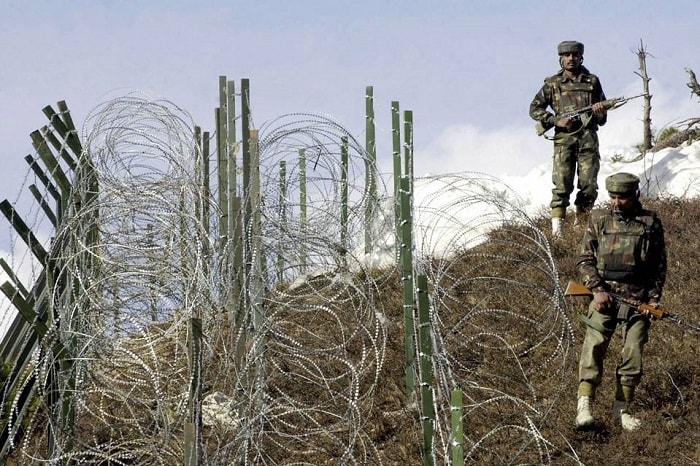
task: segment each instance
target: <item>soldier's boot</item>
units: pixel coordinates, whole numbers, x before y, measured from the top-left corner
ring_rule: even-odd
[[[613,406],[613,418],[614,422],[619,422],[624,430],[629,431],[633,431],[639,429],[642,423],[641,420],[633,416],[630,409],[634,399],[635,387],[621,384],[619,377],[616,382],[615,400]]]
[[[555,238],[561,238],[563,235],[564,222],[564,218],[553,218],[551,219],[552,223],[552,236]]]
[[[564,224],[566,215],[566,207],[553,207],[551,210],[552,234],[552,238],[561,238],[563,235]]]
[[[591,408],[592,408],[593,396],[581,396],[578,398],[577,413],[575,420],[575,428],[584,428],[589,426],[593,424],[595,420],[592,414]]]
[[[613,420],[620,423],[623,429],[627,431],[634,431],[639,429],[642,425],[642,421],[631,414],[630,403],[625,401],[615,400],[613,406]]]

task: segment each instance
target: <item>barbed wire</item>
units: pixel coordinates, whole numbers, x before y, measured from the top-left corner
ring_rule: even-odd
[[[230,270],[234,244],[222,242],[218,222],[227,207],[217,205],[216,187],[207,199],[202,187],[201,158],[190,116],[170,102],[133,94],[98,105],[86,120],[83,143],[99,187],[96,202],[85,202],[83,189],[75,189],[71,214],[57,229],[50,252],[63,266],[51,297],[59,316],[35,354],[31,370],[40,381],[58,380],[58,392],[38,390],[39,409],[33,410],[16,451],[26,463],[48,463],[61,458],[88,464],[181,464],[186,452],[185,426],[192,418],[192,318],[202,321],[201,385],[202,401],[201,457],[205,464],[269,464],[312,463],[330,459],[343,464],[383,463],[391,454],[378,434],[378,424],[415,419],[417,406],[404,406],[405,398],[384,399],[390,384],[387,374],[403,367],[402,310],[393,199],[379,177],[376,197],[367,189],[369,157],[355,138],[330,117],[313,114],[287,114],[260,127],[260,231],[248,224],[247,277],[244,281]],[[493,449],[520,458],[547,459],[545,451],[560,440],[544,439],[538,427],[549,413],[571,368],[572,330],[557,281],[556,264],[546,238],[520,208],[517,196],[498,180],[478,173],[415,180],[413,191],[415,270],[428,276],[433,330],[437,455],[447,463],[451,446],[450,391],[458,387],[465,392],[464,423],[476,414],[493,422],[469,431],[465,452]],[[73,423],[56,426],[56,407],[73,409]],[[498,441],[504,429],[519,440],[510,449]],[[67,362],[50,349],[60,342],[73,357]],[[373,250],[366,253],[365,232],[368,209]],[[13,394],[4,393],[3,402],[14,402]],[[239,191],[244,207],[252,200]],[[377,255],[387,256],[377,269]],[[346,198],[347,216],[340,216]],[[504,418],[503,411],[518,413]]]
[[[479,173],[466,173],[417,180],[415,205],[416,217],[414,228],[423,261],[417,266],[428,274],[433,290],[431,304],[431,320],[436,351],[436,411],[444,416],[437,431],[442,449],[447,452],[451,446],[449,401],[452,390],[459,388],[464,392],[465,458],[479,451],[502,452],[501,436],[505,430],[515,453],[515,445],[532,446],[548,442],[535,427],[543,421],[556,403],[575,363],[573,351],[574,332],[558,281],[556,261],[546,237],[524,210],[517,194],[495,177]],[[518,452],[528,458],[525,463],[547,464],[551,460]],[[477,419],[472,428],[468,428],[470,419]],[[483,419],[491,420],[484,429]]]

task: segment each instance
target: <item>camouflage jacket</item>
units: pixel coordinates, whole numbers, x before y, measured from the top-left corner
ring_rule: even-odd
[[[643,302],[659,302],[666,278],[667,260],[663,225],[654,212],[642,208],[638,202],[635,210],[626,217],[609,209],[596,209],[591,212],[587,228],[580,246],[577,268],[582,283],[593,291],[612,291],[625,297],[639,300]]]
[[[589,105],[606,100],[599,78],[595,75],[590,73],[587,68],[581,66],[581,72],[574,81],[566,77],[563,68],[556,74],[545,79],[544,84],[535,96],[529,107],[529,113],[531,118],[540,123],[545,130],[554,127],[559,114],[576,110]],[[589,113],[592,117],[587,122],[586,129],[595,130],[607,122],[607,114],[599,118]],[[559,128],[554,128],[557,132],[562,130]]]

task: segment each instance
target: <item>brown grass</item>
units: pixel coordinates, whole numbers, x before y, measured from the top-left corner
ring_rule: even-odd
[[[602,419],[599,428],[590,432],[577,432],[570,427],[575,409],[576,379],[571,377],[569,394],[557,408],[558,415],[552,418],[552,430],[566,435],[584,464],[647,465],[685,465],[700,464],[700,364],[697,357],[700,347],[700,333],[684,329],[669,322],[659,321],[652,325],[649,342],[645,348],[645,374],[637,394],[637,405],[645,425],[635,433],[624,432],[610,421],[609,410],[613,400],[615,360],[620,350],[620,340],[618,335],[613,339],[606,361],[606,375],[599,393],[594,413]],[[700,299],[695,283],[700,262],[700,242],[696,229],[700,221],[700,201],[672,198],[643,200],[644,206],[658,212],[665,228],[669,268],[662,304],[671,311],[696,324],[700,324]],[[562,283],[575,277],[575,251],[583,230],[576,226],[567,230],[563,241],[556,249]],[[576,332],[578,350],[583,337],[583,325],[577,325]],[[572,298],[572,310],[587,304],[579,298]],[[542,219],[542,229],[546,228],[547,219]]]
[[[555,342],[544,342],[533,351],[519,355],[518,362],[542,398],[540,416],[534,419],[541,436],[551,442],[544,457],[527,451],[516,455],[523,442],[522,432],[502,427],[519,425],[522,410],[518,404],[498,403],[491,408],[484,406],[465,411],[464,434],[476,440],[491,432],[482,450],[478,449],[466,460],[467,464],[537,464],[638,465],[684,465],[700,463],[700,366],[697,356],[700,350],[700,335],[664,321],[654,323],[645,356],[645,375],[637,393],[639,414],[644,422],[642,429],[634,433],[625,432],[611,420],[610,411],[613,400],[615,362],[621,348],[618,334],[613,340],[606,362],[606,374],[596,402],[595,413],[599,420],[594,430],[579,432],[573,428],[577,385],[575,364],[584,332],[583,326],[574,316],[588,305],[585,298],[570,298],[567,304],[574,331],[573,353],[560,359],[563,372],[551,371]],[[367,423],[368,431],[380,454],[371,464],[421,464],[422,437],[418,410],[407,408],[404,393],[403,309],[399,278],[396,274],[395,287],[383,287],[378,304],[391,323],[387,340],[387,356]],[[536,319],[538,297],[525,289],[494,282],[464,283],[461,277],[473,275],[474,268],[487,267],[491,277],[518,276],[519,281],[546,288],[548,276],[530,265],[538,259],[529,257],[527,249],[518,249],[519,242],[512,242],[514,226],[490,234],[491,240],[452,262],[441,282],[442,288],[452,290],[443,297],[449,308],[465,310],[483,308],[519,309]],[[700,201],[668,198],[644,200],[645,206],[659,212],[665,227],[669,259],[669,273],[663,303],[671,311],[700,324],[700,301],[694,283],[700,261],[700,241],[695,231],[700,219]],[[513,374],[512,362],[503,356],[502,349],[483,340],[470,344],[464,341],[466,330],[462,328],[458,338],[445,341],[453,360],[460,362],[454,368],[458,380],[478,380],[482,386],[495,385],[505,392],[526,400],[529,387],[522,386],[523,380]],[[562,288],[569,279],[577,279],[575,268],[576,251],[583,232],[583,225],[568,225],[563,240],[551,243]],[[477,315],[468,323],[507,337],[516,346],[518,338],[535,338],[539,336],[513,329],[511,320],[494,318],[492,314],[480,321]],[[446,313],[441,316],[443,328],[459,328],[463,313]],[[334,464],[328,456],[313,455],[303,458],[315,464]],[[480,390],[462,386],[466,396],[478,401],[485,399]],[[549,229],[549,219],[542,218],[537,221],[543,232]],[[508,257],[517,261],[492,260],[494,257]],[[523,347],[535,347],[530,340]]]
[[[541,267],[537,250],[523,246],[521,227],[510,226],[490,234],[489,241],[446,264],[436,260],[427,271],[443,290],[433,305],[439,317],[443,349],[449,356],[454,379],[465,395],[464,432],[469,442],[482,441],[466,460],[466,464],[700,465],[700,334],[663,321],[654,323],[645,354],[645,374],[636,396],[643,426],[638,432],[624,432],[609,419],[614,387],[614,364],[620,349],[619,336],[613,339],[606,362],[606,374],[594,408],[599,421],[594,429],[580,433],[573,428],[576,400],[576,361],[585,328],[574,316],[587,305],[584,298],[568,298],[565,311],[573,325],[572,334],[551,338],[552,329],[560,324],[543,311],[552,279]],[[356,410],[363,417],[362,432],[365,438],[357,445],[372,444],[355,458],[360,464],[421,465],[422,435],[418,407],[408,406],[405,393],[403,295],[399,272],[378,271],[381,281],[371,293],[360,285],[348,288],[338,287],[323,277],[288,295],[283,307],[271,302],[266,312],[274,316],[285,339],[270,340],[266,361],[268,404],[286,396],[300,407],[299,413],[284,414],[282,427],[266,433],[261,443],[266,464],[339,464],[342,447],[338,442],[347,432],[346,413],[333,404],[347,394],[346,362],[364,361],[358,372],[357,390],[361,395]],[[695,285],[700,261],[700,241],[695,229],[700,222],[700,200],[668,199],[644,200],[645,206],[658,211],[665,226],[670,268],[662,305],[695,323],[700,323],[700,296]],[[238,375],[227,372],[236,338],[221,333],[209,344],[215,349],[203,369],[204,391],[229,390]],[[99,425],[84,419],[78,425],[78,445],[106,442],[117,433],[124,442],[130,429],[141,435],[157,427],[147,425],[149,413],[132,413],[141,425]],[[575,277],[575,256],[584,226],[568,224],[563,239],[550,244],[561,287]],[[371,331],[364,328],[366,316],[345,311],[372,307],[386,317],[382,362],[367,357]],[[225,464],[227,445],[236,444],[238,432],[221,432],[205,426],[202,440],[219,454],[210,455],[211,464]],[[168,379],[175,395],[187,381],[181,365],[158,358]],[[305,355],[315,354],[328,383],[315,380],[315,369],[290,352],[298,342]],[[524,414],[546,442],[539,445],[516,427],[524,425]],[[114,406],[104,397],[94,401],[105,412],[114,412],[116,420],[124,400]],[[160,445],[153,449],[181,458],[182,444]],[[183,353],[182,342],[161,349],[160,355]],[[468,281],[476,272],[488,271],[489,280]],[[549,231],[549,219],[543,217],[536,221],[541,231]],[[485,388],[496,389],[509,396],[499,401]],[[526,317],[521,326],[507,310],[518,309],[518,318]],[[443,451],[437,451],[437,464],[449,463]],[[342,348],[343,360],[338,359],[329,348]],[[438,402],[439,417],[450,409]],[[516,276],[519,285],[509,286],[507,278]],[[535,411],[524,413],[524,402],[529,403]],[[136,374],[137,379],[149,379],[149,374]],[[124,464],[146,464],[134,459]],[[496,310],[481,315],[479,309]],[[304,409],[309,407],[324,407],[319,411]],[[308,439],[295,435],[308,432]],[[161,456],[159,464],[170,464]]]

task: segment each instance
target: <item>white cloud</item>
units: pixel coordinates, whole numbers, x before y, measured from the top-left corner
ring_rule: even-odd
[[[416,150],[415,163],[416,176],[456,173],[467,171],[474,171],[487,173],[497,176],[504,174],[522,174],[534,166],[551,157],[551,145],[547,142],[543,143],[536,135],[533,122],[532,127],[508,127],[492,131],[481,129],[473,125],[455,125],[447,128],[425,148]]]

